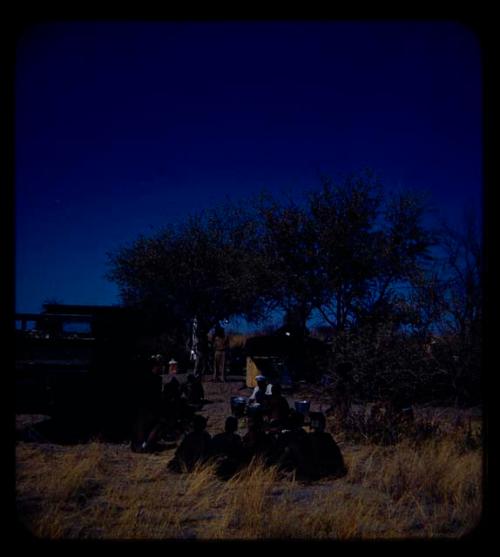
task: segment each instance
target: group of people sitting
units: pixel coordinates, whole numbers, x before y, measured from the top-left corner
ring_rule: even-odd
[[[289,406],[279,383],[268,385],[264,377],[258,376],[257,386],[249,399],[246,415],[247,432],[241,437],[238,433],[238,417],[234,415],[226,417],[224,432],[211,436],[206,430],[207,418],[199,413],[205,402],[203,386],[199,377],[190,374],[182,385],[174,375],[166,384],[154,366],[152,374],[145,374],[145,382],[137,393],[139,403],[132,433],[131,448],[133,452],[155,452],[160,449],[160,442],[181,440],[169,465],[170,470],[178,472],[191,471],[199,464],[211,461],[215,461],[217,474],[223,479],[228,479],[255,458],[259,458],[265,465],[275,465],[282,471],[295,471],[298,478],[317,479],[327,476],[340,477],[346,474],[346,468],[339,448],[331,435],[325,431],[326,419],[322,413],[310,413],[310,432],[304,431],[305,416]]]
[[[295,471],[297,479],[315,480],[325,477],[343,477],[347,472],[343,458],[339,448],[331,435],[325,431],[325,416],[320,413],[311,418],[310,426],[312,431],[308,432],[304,430],[304,415],[292,409],[285,429],[268,429],[261,413],[248,418],[248,430],[242,438],[238,433],[238,419],[232,415],[226,418],[224,432],[212,436],[206,431],[207,419],[198,413],[193,420],[193,430],[184,437],[168,467],[172,472],[190,472],[198,465],[211,461],[216,461],[216,472],[220,478],[227,479],[249,464],[253,458],[259,458],[266,466],[276,465],[280,471],[289,472]]]
[[[224,432],[212,436],[206,431],[207,419],[198,414],[193,419],[193,430],[184,437],[169,465],[169,469],[177,472],[190,471],[202,462],[215,461],[217,474],[223,479],[227,479],[251,462],[252,458],[258,458],[266,465],[276,465],[280,471],[288,472],[295,471],[297,478],[315,480],[325,477],[343,477],[347,472],[341,452],[330,433],[325,431],[326,423],[325,415],[318,412],[309,414],[311,431],[307,432],[303,428],[305,421],[304,415],[289,407],[287,400],[282,396],[280,384],[275,384],[264,397],[256,396],[261,402],[255,404],[247,415],[247,431],[242,438],[238,433],[238,419],[234,416],[227,417]]]
[[[160,373],[153,367],[152,373],[144,374],[144,380],[136,392],[137,407],[132,429],[131,449],[135,452],[155,452],[158,448],[158,441],[163,440],[174,440],[187,431],[192,425],[195,414],[202,409],[205,402],[204,391],[200,378],[191,374],[187,376],[187,381],[182,385],[174,375],[165,385]]]

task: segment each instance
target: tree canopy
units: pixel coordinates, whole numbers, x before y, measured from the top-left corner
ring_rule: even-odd
[[[313,310],[318,310],[327,322],[340,331],[367,318],[383,318],[390,307],[393,311],[397,297],[394,288],[411,279],[420,270],[432,241],[430,235],[422,225],[423,206],[415,196],[408,193],[394,195],[384,194],[380,185],[369,173],[347,178],[339,184],[325,178],[320,189],[311,193],[305,203],[283,202],[267,194],[242,205],[230,203],[191,217],[180,227],[169,226],[151,237],[140,236],[132,245],[123,247],[110,256],[111,270],[108,277],[118,284],[124,304],[165,308],[174,318],[185,321],[195,317],[206,327],[212,327],[221,320],[236,316],[257,320],[278,307],[288,316],[294,316],[304,327]]]
[[[429,337],[437,331],[459,338],[463,351],[478,351],[480,335],[478,328],[481,316],[480,275],[480,245],[470,227],[462,234],[446,230],[438,232],[424,223],[428,207],[424,197],[408,191],[389,192],[370,171],[335,180],[327,177],[301,201],[273,197],[269,193],[238,203],[230,202],[190,217],[180,226],[167,226],[156,234],[141,237],[111,254],[109,278],[118,284],[124,304],[167,316],[169,327],[178,332],[179,338],[188,336],[192,320],[196,317],[200,336],[224,320],[239,316],[255,323],[280,310],[287,327],[293,327],[304,337],[311,314],[319,315],[332,328],[336,358],[355,358],[355,353],[365,355],[358,365],[374,377],[378,368],[393,369],[426,368]],[[435,249],[439,244],[443,256],[438,257]],[[402,340],[405,335],[412,337],[411,343]]]

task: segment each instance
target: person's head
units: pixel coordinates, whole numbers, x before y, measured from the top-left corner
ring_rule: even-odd
[[[282,391],[281,385],[278,383],[274,384],[273,384],[271,388],[272,396],[277,397],[281,395]]]
[[[203,416],[199,414],[196,414],[193,419],[193,429],[195,432],[199,432],[203,431],[206,427],[208,419]]]
[[[256,378],[257,386],[260,388],[265,388],[267,385],[267,379],[266,377],[262,375],[258,375]]]
[[[223,337],[225,332],[223,327],[219,325],[215,328],[215,335],[221,337]]]
[[[230,416],[226,418],[225,425],[225,432],[228,433],[233,433],[237,431],[238,427],[238,421],[234,416]]]
[[[321,412],[312,412],[309,414],[310,418],[310,422],[311,428],[315,430],[316,431],[324,431],[326,426],[326,419],[323,413]]]

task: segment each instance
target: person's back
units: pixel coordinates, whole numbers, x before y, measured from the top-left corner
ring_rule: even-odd
[[[269,419],[271,427],[284,427],[286,423],[289,412],[289,405],[287,400],[281,393],[281,386],[275,383],[272,387],[272,394],[266,397],[264,403],[264,411]]]
[[[178,428],[179,422],[183,416],[183,400],[181,397],[180,382],[174,377],[172,377],[169,382],[164,385],[162,396],[162,416],[165,422],[167,431],[172,435]]]
[[[183,392],[185,395],[186,399],[189,404],[197,406],[202,405],[205,395],[203,387],[200,380],[193,375],[188,375],[187,382],[184,386]]]
[[[206,418],[197,414],[193,421],[194,430],[186,435],[179,446],[175,454],[174,458],[169,464],[169,468],[176,471],[181,471],[184,469],[191,471],[197,463],[204,462],[210,456],[211,448],[211,437],[209,433],[205,431],[206,423]]]
[[[230,416],[226,419],[224,432],[216,435],[212,438],[211,447],[211,456],[217,460],[217,466],[216,472],[220,479],[228,479],[236,473],[245,460],[245,454],[242,439],[236,432],[238,427],[238,422],[235,417]]]
[[[212,438],[211,449],[211,454],[214,456],[228,456],[234,458],[240,458],[241,456],[243,446],[241,437],[236,433],[238,426],[237,419],[230,415],[226,420],[225,425],[225,431],[216,435]]]
[[[304,420],[303,415],[291,410],[289,418],[289,425],[290,429],[283,432],[277,437],[276,448],[273,457],[281,469],[289,471],[295,469],[299,476],[305,477],[310,476],[312,467],[311,456],[311,445],[308,435],[302,427]]]
[[[311,427],[314,429],[308,435],[310,441],[311,453],[314,475],[319,478],[329,476],[341,477],[345,475],[347,471],[340,449],[331,434],[325,431],[326,423],[326,419],[322,413],[311,413]]]
[[[211,451],[214,456],[218,456],[222,455],[227,456],[236,456],[242,448],[242,440],[240,436],[235,433],[230,433],[224,432],[215,435],[212,439],[212,451]]]
[[[340,477],[344,476],[347,472],[341,452],[337,444],[330,433],[323,431],[314,431],[309,434],[313,464],[316,474],[320,477],[331,476]]]
[[[273,440],[263,429],[262,417],[260,414],[256,414],[249,420],[248,431],[244,436],[242,441],[246,459],[249,460],[254,456],[255,456],[267,459],[271,453],[273,448]]]
[[[180,383],[174,375],[164,386],[163,391],[163,399],[166,401],[177,401],[181,396],[181,390]]]
[[[176,454],[185,465],[188,470],[191,470],[197,462],[203,461],[204,459],[209,453],[211,437],[206,431],[200,432],[194,431],[187,434],[176,452]]]

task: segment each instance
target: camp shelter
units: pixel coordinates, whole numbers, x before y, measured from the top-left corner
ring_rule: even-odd
[[[256,384],[256,376],[261,374],[267,377],[270,382],[277,381],[284,387],[291,386],[293,382],[302,380],[311,381],[318,380],[328,364],[329,346],[319,339],[304,335],[292,330],[284,328],[273,334],[253,337],[247,340],[245,348],[247,357],[246,362],[246,385],[253,388]]]
[[[278,381],[284,386],[291,385],[291,379],[287,369],[287,358],[289,351],[289,340],[286,336],[278,335],[266,335],[262,336],[253,337],[247,340],[245,348],[247,356],[246,359],[246,386],[252,388],[256,386],[256,377],[263,374],[271,382]]]

